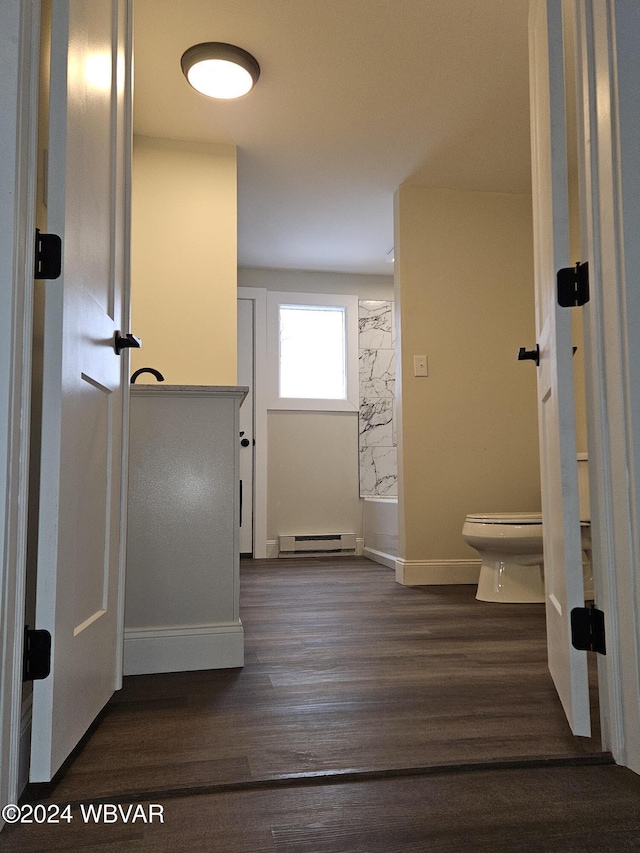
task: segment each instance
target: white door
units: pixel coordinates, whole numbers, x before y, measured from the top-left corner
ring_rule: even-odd
[[[240,554],[253,554],[253,482],[254,460],[254,332],[253,299],[238,299],[238,355],[238,385],[248,387],[249,391],[240,409],[240,447],[239,458],[242,495],[242,504],[240,534]]]
[[[540,353],[538,372],[539,417],[548,653],[549,668],[573,734],[590,736],[589,694],[586,652],[574,649],[570,643],[570,610],[584,605],[577,478],[571,327],[571,309],[558,307],[556,295],[556,274],[558,269],[572,265],[569,256],[569,228],[563,38],[561,0],[533,0],[530,12],[530,68],[536,313],[536,332]]]
[[[123,329],[123,294],[125,285],[126,219],[125,175],[128,169],[129,145],[130,63],[127,0],[54,0],[52,18],[48,206],[48,229],[63,239],[63,274],[58,280],[46,282],[41,486],[37,590],[37,627],[52,632],[52,670],[49,678],[34,683],[32,743],[30,779],[34,782],[49,781],[119,685],[121,646],[119,615],[123,374],[126,360],[116,355],[113,345],[114,331]]]

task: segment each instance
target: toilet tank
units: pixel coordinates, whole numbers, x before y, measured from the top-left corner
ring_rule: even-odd
[[[590,510],[590,497],[589,484],[588,461],[588,453],[577,453],[578,484],[578,490],[580,517],[580,521],[590,521],[591,517]]]

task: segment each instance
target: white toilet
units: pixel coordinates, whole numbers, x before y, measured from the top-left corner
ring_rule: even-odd
[[[538,513],[524,513],[492,514],[471,514],[467,516],[462,532],[465,541],[479,552],[482,560],[476,598],[483,601],[495,602],[526,603],[541,602],[545,600],[544,590],[542,516]],[[587,454],[578,454],[578,481],[583,557],[583,568],[586,600],[593,597],[593,583],[591,571],[591,551],[588,464]]]

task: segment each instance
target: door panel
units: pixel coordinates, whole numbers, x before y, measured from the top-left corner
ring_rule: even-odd
[[[123,315],[126,227],[124,177],[128,167],[128,77],[129,73],[127,0],[54,0],[52,19],[48,176],[48,230],[63,237],[63,276],[45,284],[45,318],[41,474],[36,623],[52,634],[52,673],[47,679],[34,683],[31,782],[49,781],[116,689],[120,667],[119,610],[123,380],[129,370],[125,359],[114,354],[114,330],[127,328]]]
[[[530,67],[536,314],[536,333],[539,346],[538,389],[548,658],[550,671],[573,734],[587,736],[591,733],[586,652],[575,650],[571,645],[570,614],[573,607],[584,607],[584,601],[578,496],[570,309],[558,307],[556,295],[556,271],[571,264],[569,256],[569,222],[562,10],[561,0],[533,0],[530,12]]]
[[[74,635],[106,612],[108,603],[105,599],[111,558],[109,538],[109,497],[111,490],[111,481],[109,461],[109,448],[113,440],[113,432],[112,391],[81,374],[79,404],[77,408],[79,443],[76,449],[79,457],[88,460],[87,476],[82,478],[78,484],[78,514],[84,520],[77,532],[80,561],[88,570],[75,578],[75,597]]]

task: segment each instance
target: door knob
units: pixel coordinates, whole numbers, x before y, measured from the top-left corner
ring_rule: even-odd
[[[539,366],[540,360],[540,351],[537,343],[534,350],[527,350],[523,347],[520,347],[517,358],[520,360],[530,360],[534,361],[537,366]]]
[[[127,348],[140,348],[142,344],[141,340],[130,333],[122,335],[119,329],[114,334],[114,349],[117,355],[121,354],[122,349]]]
[[[243,438],[240,443],[242,447],[248,447],[250,444],[250,440],[247,438]]]

